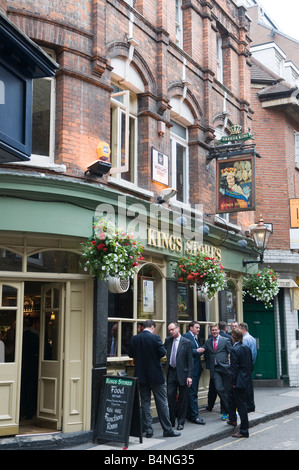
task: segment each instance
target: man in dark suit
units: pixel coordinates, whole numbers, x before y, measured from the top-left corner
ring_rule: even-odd
[[[232,436],[237,438],[244,437],[249,437],[248,429],[249,429],[248,415],[246,403],[246,390],[250,383],[253,367],[252,354],[250,348],[242,343],[243,337],[241,330],[237,329],[232,332],[233,347],[230,355],[231,365],[231,388],[229,394],[229,419],[228,424],[235,426],[237,425],[237,420],[236,409],[239,413],[241,422],[239,432],[233,434]]]
[[[189,403],[187,417],[192,422],[196,424],[200,424],[204,425],[205,421],[199,417],[198,412],[198,391],[199,381],[203,370],[201,360],[200,346],[198,338],[198,335],[200,331],[200,325],[197,321],[193,321],[189,323],[189,332],[183,335],[187,339],[191,342],[192,347],[193,361],[194,368],[193,373],[192,384],[189,390]]]
[[[177,430],[183,429],[188,407],[189,388],[192,384],[193,370],[193,362],[191,342],[179,334],[181,333],[177,323],[171,323],[168,327],[170,337],[166,338],[165,342],[165,346],[167,354],[167,394],[169,407],[170,419],[173,426],[175,425],[176,411],[176,401],[177,393],[179,393],[177,414],[178,420]]]
[[[171,422],[169,416],[169,412],[166,391],[166,387],[165,380],[161,364],[161,358],[167,354],[159,335],[154,334],[156,323],[151,320],[144,321],[144,330],[131,338],[129,356],[134,358],[135,366],[135,377],[138,377],[141,401],[144,430],[148,438],[153,436],[151,408],[151,391],[153,392],[159,420],[163,430],[163,437],[173,437],[180,436],[180,433],[173,431]]]
[[[229,357],[232,347],[230,340],[220,335],[219,325],[215,323],[210,326],[211,335],[205,342],[203,348],[200,348],[201,352],[205,352],[207,363],[207,368],[210,369],[210,375],[213,380],[216,391],[221,400],[222,411],[226,416],[228,413],[228,393],[230,389],[231,373],[230,368]]]

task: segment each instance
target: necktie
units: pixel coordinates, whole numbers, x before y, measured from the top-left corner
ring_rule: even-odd
[[[217,350],[217,341],[215,337],[214,342],[214,352],[218,351]]]
[[[176,359],[177,341],[175,340],[173,340],[172,351],[171,350],[170,364],[172,367],[176,367]]]

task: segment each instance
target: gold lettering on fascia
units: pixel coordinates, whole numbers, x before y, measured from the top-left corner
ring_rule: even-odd
[[[177,237],[168,233],[148,228],[148,235],[147,244],[154,247],[163,249],[167,249],[173,252],[182,253],[183,249],[183,241],[181,237]],[[196,254],[199,251],[203,252],[209,257],[215,258],[221,261],[221,249],[209,245],[201,244],[193,240],[186,240],[185,247],[185,251],[186,255]]]

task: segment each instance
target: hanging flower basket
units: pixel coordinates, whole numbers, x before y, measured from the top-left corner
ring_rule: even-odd
[[[129,278],[125,279],[121,279],[117,277],[109,277],[108,280],[108,288],[111,293],[124,293],[128,291],[130,284],[130,280]]]
[[[178,281],[186,283],[190,285],[196,285],[198,291],[205,296],[209,301],[215,296],[217,292],[224,289],[226,284],[226,275],[223,267],[216,258],[207,257],[204,253],[199,252],[195,255],[191,255],[187,257],[183,257],[178,260],[177,270],[176,273]]]
[[[90,272],[101,280],[106,280],[109,278],[118,278],[121,280],[127,280],[133,277],[139,261],[142,259],[143,246],[134,239],[134,234],[117,229],[114,224],[106,220],[102,219],[94,225],[94,234],[88,241],[82,244],[81,264],[85,270]]]
[[[243,297],[247,294],[259,301],[263,302],[266,308],[273,307],[272,301],[279,291],[278,282],[278,276],[272,269],[268,268],[264,268],[251,275],[243,277]]]

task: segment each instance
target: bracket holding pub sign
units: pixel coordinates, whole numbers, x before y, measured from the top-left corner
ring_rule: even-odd
[[[98,418],[98,422],[96,428],[95,442],[102,441],[106,441],[124,442],[127,449],[129,441],[129,435],[139,437],[140,443],[142,443],[142,428],[138,379],[133,377],[120,377],[113,375],[105,375],[103,378],[104,381],[102,387]]]

